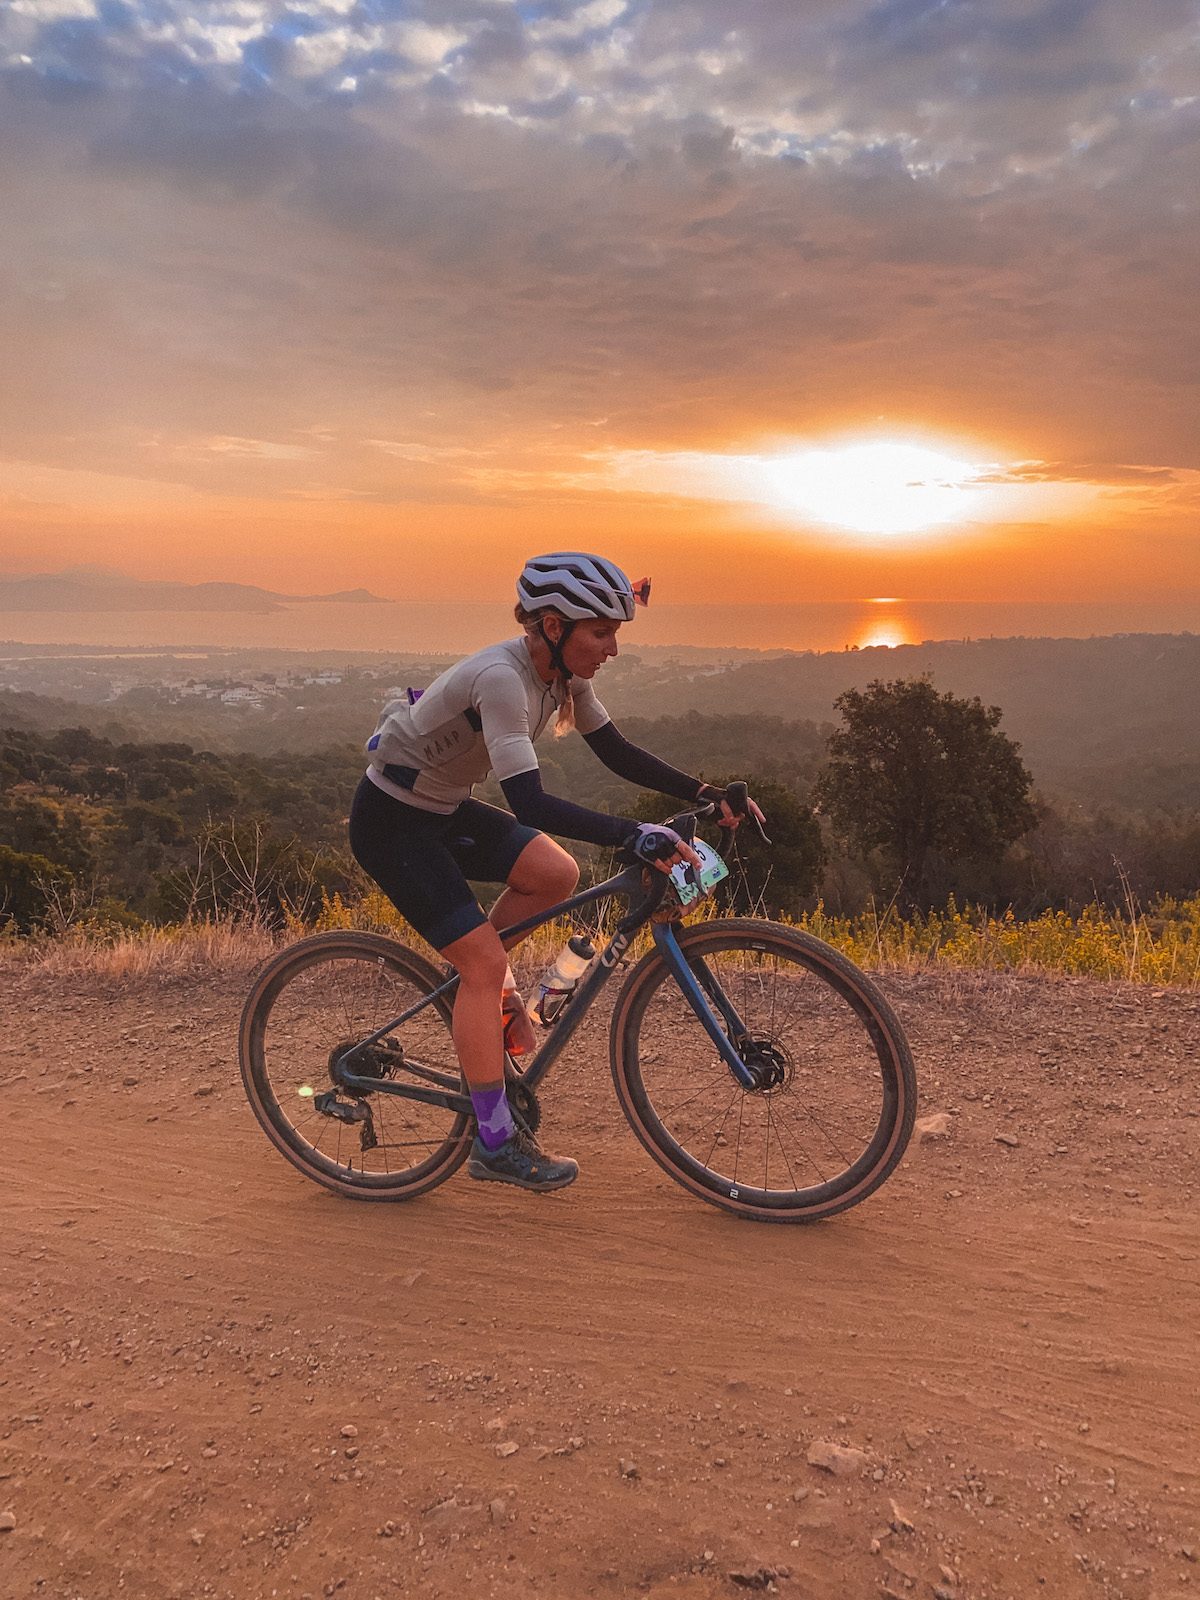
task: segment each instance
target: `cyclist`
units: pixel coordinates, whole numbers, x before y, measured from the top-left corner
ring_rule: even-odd
[[[355,858],[413,927],[456,968],[460,976],[452,1022],[454,1043],[479,1125],[468,1166],[470,1176],[542,1191],[565,1187],[578,1175],[575,1161],[548,1156],[514,1119],[504,1089],[505,1048],[517,1055],[533,1048],[532,1028],[497,930],[535,915],[574,893],[580,868],[548,833],[606,846],[629,847],[646,863],[666,872],[679,861],[699,862],[694,850],[672,830],[594,811],[543,791],[534,741],[556,713],[556,734],[577,728],[605,766],[630,782],[688,802],[720,801],[722,826],[738,826],[722,790],[689,776],[622,738],[595,694],[590,680],[618,651],[617,632],[649,598],[650,580],[634,583],[612,562],[592,554],[559,551],[528,560],[517,583],[519,637],[487,647],[446,670],[425,691],[410,691],[388,704],[367,746],[370,762],[351,805],[350,842]],[[512,812],[473,799],[472,787],[494,770]],[[468,885],[468,879],[507,885],[487,917]]]

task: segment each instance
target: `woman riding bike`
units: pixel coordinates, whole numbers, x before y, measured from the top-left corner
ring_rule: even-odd
[[[531,558],[518,579],[516,617],[523,635],[488,647],[447,669],[425,692],[412,691],[388,704],[368,745],[369,765],[352,802],[349,839],[356,859],[412,926],[460,973],[453,1015],[453,1040],[479,1126],[468,1166],[470,1176],[542,1191],[565,1187],[578,1175],[575,1161],[547,1156],[514,1118],[505,1093],[505,1051],[517,1056],[533,1047],[533,1031],[498,932],[572,895],[580,868],[547,832],[599,845],[632,848],[641,859],[662,871],[699,857],[673,830],[593,811],[543,791],[534,743],[556,712],[556,735],[577,728],[604,765],[628,781],[687,802],[720,801],[722,826],[736,827],[740,819],[724,801],[723,791],[685,774],[622,738],[590,683],[604,663],[618,654],[617,632],[649,598],[649,579],[633,584],[618,566],[593,554],[561,552]],[[494,770],[512,813],[473,799],[472,787]],[[468,879],[507,885],[487,916],[468,885]]]

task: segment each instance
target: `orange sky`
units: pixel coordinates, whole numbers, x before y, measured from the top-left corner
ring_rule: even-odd
[[[241,581],[296,593],[364,586],[392,598],[489,600],[506,591],[522,558],[537,548],[594,547],[655,578],[661,600],[794,603],[888,594],[935,600],[1150,600],[1200,592],[1195,322],[1196,29],[1184,4],[1008,0],[987,8],[765,1],[737,19],[715,2],[415,6],[348,12],[340,3],[135,6],[120,19],[85,0],[29,0],[0,19],[0,500],[0,576],[102,562],[144,578]],[[873,467],[861,457],[821,513],[778,492],[778,461],[867,442],[917,442],[967,469],[948,491],[963,504],[936,526],[881,533],[837,517],[838,494],[854,509]]]
[[[768,507],[604,493],[539,494],[536,488],[491,504],[366,505],[335,500],[291,501],[194,493],[101,505],[82,499],[10,503],[4,523],[5,568],[10,572],[35,572],[100,561],[141,577],[199,582],[220,578],[301,594],[362,586],[395,599],[454,598],[483,601],[507,592],[521,558],[536,548],[603,548],[629,569],[655,575],[657,597],[673,603],[844,600],[880,594],[951,600],[1142,600],[1200,590],[1200,548],[1187,515],[1146,495],[1088,490],[1086,512],[1041,522],[953,525],[918,533],[883,536],[809,526]]]

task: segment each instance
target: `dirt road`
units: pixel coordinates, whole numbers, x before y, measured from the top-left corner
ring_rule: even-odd
[[[0,972],[0,1111],[4,1123],[0,1474],[0,1595],[58,1600],[420,1596],[651,1596],[698,1600],[771,1590],[785,1596],[1112,1597],[1183,1600],[1200,1593],[1200,1447],[1196,1377],[1200,1242],[1196,1197],[1200,997],[1078,982],[897,976],[884,981],[913,1037],[926,1115],[945,1112],[948,1133],[918,1143],[882,1193],[846,1216],[814,1228],[755,1227],[698,1204],[657,1172],[621,1122],[607,1079],[602,1018],[576,1040],[546,1090],[546,1144],[581,1160],[581,1181],[560,1195],[532,1197],[456,1179],[410,1206],[356,1206],[308,1185],[270,1149],[243,1100],[232,1050],[244,975],[117,983],[56,979],[11,965]],[[836,1474],[807,1461],[819,1441],[849,1448]]]

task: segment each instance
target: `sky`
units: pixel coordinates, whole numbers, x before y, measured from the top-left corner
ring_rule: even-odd
[[[0,30],[0,575],[103,562],[145,579],[241,581],[296,593],[363,587],[400,600],[495,600],[527,554],[553,548],[602,549],[672,603],[780,604],[893,596],[922,600],[1153,603],[1200,593],[1197,264],[1200,259],[1200,10],[1176,0],[674,0],[296,1],[8,0]]]

